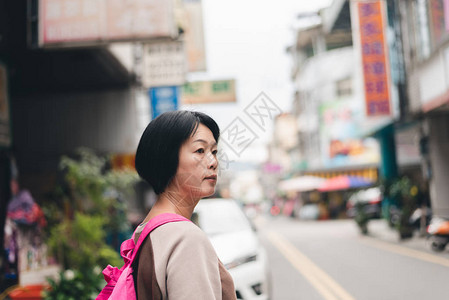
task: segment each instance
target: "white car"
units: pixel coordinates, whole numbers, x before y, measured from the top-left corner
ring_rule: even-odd
[[[371,218],[380,218],[381,214],[382,193],[379,187],[374,187],[367,189],[358,191],[351,196],[348,200],[346,206],[347,210],[346,215],[352,218],[357,215],[357,209],[356,205],[360,203],[361,207],[366,215]]]
[[[270,281],[267,255],[265,250],[260,243],[254,228],[240,207],[235,200],[229,199],[213,198],[215,199],[204,199],[199,202],[196,207],[191,220],[196,224],[207,234],[219,257],[230,273],[233,278],[236,290],[237,299],[252,300],[264,300],[269,299],[270,291]]]

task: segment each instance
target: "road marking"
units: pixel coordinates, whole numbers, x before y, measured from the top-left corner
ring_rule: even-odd
[[[391,252],[402,255],[428,262],[438,264],[449,268],[449,260],[441,257],[420,251],[408,248],[401,246],[391,244],[387,242],[376,240],[377,239],[367,237],[361,240],[364,243],[373,247]]]
[[[305,277],[308,281],[321,295],[325,300],[356,300],[354,298],[326,273],[315,264],[306,256],[303,254],[283,237],[275,232],[271,231],[266,234],[270,241],[284,256],[292,265],[296,269]]]

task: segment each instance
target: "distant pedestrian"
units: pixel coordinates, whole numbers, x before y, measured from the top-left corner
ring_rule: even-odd
[[[217,144],[220,134],[218,126],[214,120],[205,114],[191,111],[176,111],[162,114],[148,125],[142,136],[137,149],[135,166],[140,176],[152,186],[157,196],[157,200],[136,232],[154,217],[166,213],[176,214],[190,219],[196,205],[202,198],[214,194],[218,171]],[[161,226],[153,230],[142,245],[137,262],[134,266],[134,281],[138,299],[192,299],[199,300],[224,299],[237,299],[232,278],[218,258],[206,234],[192,222],[172,222]]]
[[[5,221],[4,234],[4,248],[6,256],[6,260],[3,264],[5,278],[10,279],[17,279],[21,272],[36,270],[47,264],[46,257],[46,248],[42,241],[43,237],[42,228],[46,226],[46,221],[42,210],[36,202],[28,190],[20,188],[17,178],[13,178],[10,183],[10,188],[12,197],[7,208],[7,216]]]

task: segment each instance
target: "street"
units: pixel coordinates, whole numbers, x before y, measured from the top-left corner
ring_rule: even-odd
[[[308,222],[282,217],[277,218],[265,217],[256,221],[260,237],[267,250],[271,266],[272,284],[272,300],[304,299],[309,300],[353,300],[426,299],[449,299],[449,252],[433,253],[426,246],[423,238],[414,250],[408,243],[390,242],[374,237],[376,228],[381,228],[383,220],[372,221],[373,232],[367,237],[361,236],[353,220]]]

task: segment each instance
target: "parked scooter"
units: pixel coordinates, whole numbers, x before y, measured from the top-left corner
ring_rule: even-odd
[[[431,247],[433,251],[439,252],[443,251],[449,242],[449,220],[443,218],[437,217],[433,217],[427,229],[428,234],[429,233],[431,241]]]
[[[422,227],[423,229],[424,233],[426,229],[430,223],[430,222],[432,218],[432,212],[430,208],[428,207],[419,207],[413,212],[409,219],[409,223],[414,229],[421,230]]]

